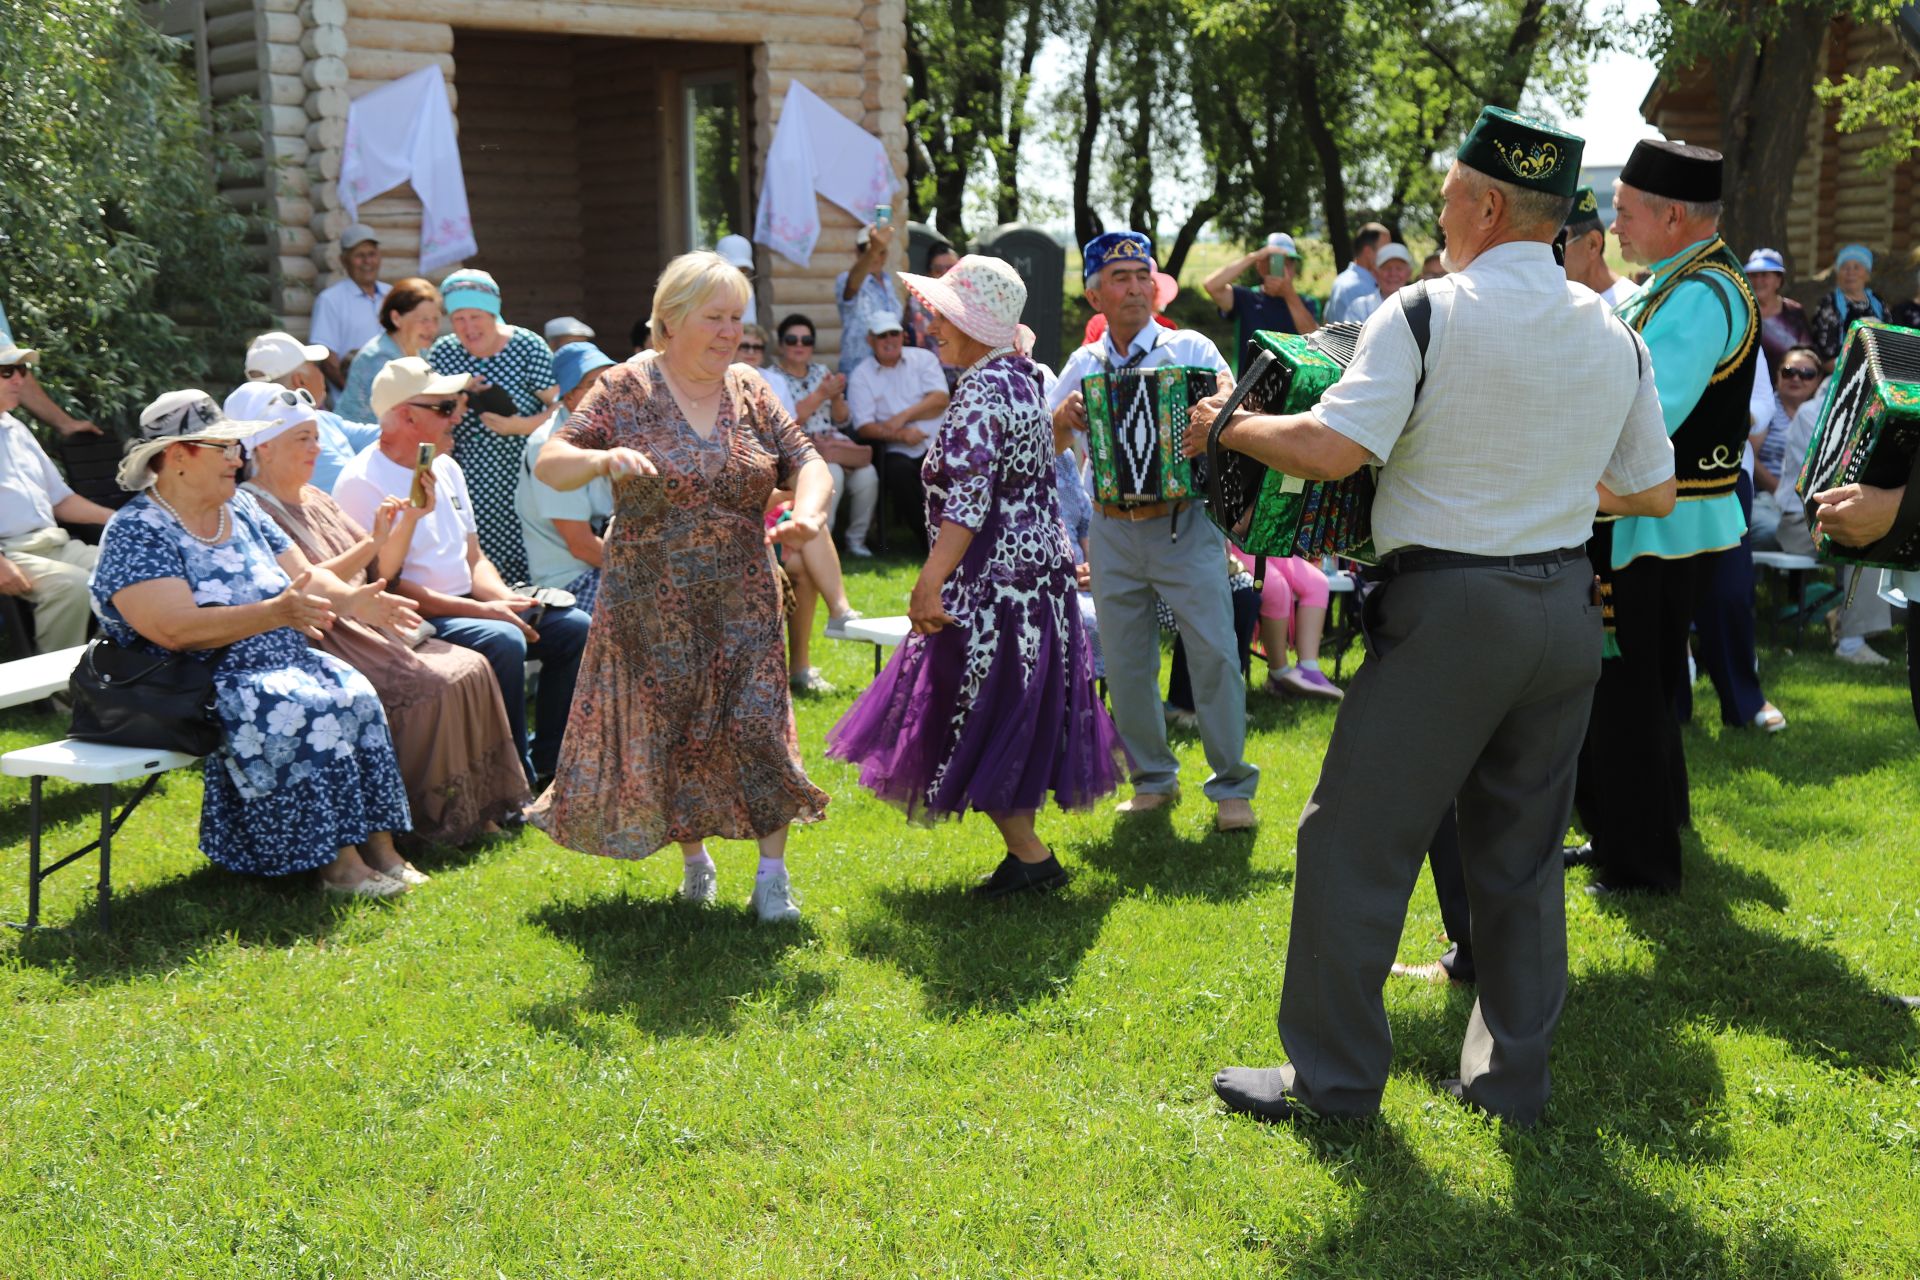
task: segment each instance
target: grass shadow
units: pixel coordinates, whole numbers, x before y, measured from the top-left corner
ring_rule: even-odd
[[[611,1040],[599,1023],[608,1018],[628,1022],[652,1036],[664,1038],[723,1036],[735,1030],[744,1007],[753,1005],[785,1015],[803,1014],[827,995],[830,983],[821,974],[793,963],[793,954],[814,939],[809,925],[758,926],[744,908],[696,907],[671,899],[634,897],[624,891],[586,901],[548,904],[530,914],[529,920],[577,950],[593,971],[584,993],[534,1007],[523,1015],[530,1025],[593,1050],[606,1049]]]
[[[1162,809],[1117,822],[1108,838],[1069,851],[1069,860],[1082,862],[1113,877],[1129,895],[1145,890],[1160,898],[1231,902],[1277,887],[1291,887],[1291,869],[1257,870],[1251,865],[1258,832],[1219,833],[1212,831],[1198,840],[1174,830],[1170,809]]]
[[[28,931],[21,936],[19,954],[23,961],[81,985],[168,973],[221,945],[280,947],[327,936],[348,912],[390,910],[392,904],[364,900],[350,901],[321,894],[308,875],[273,878],[240,875],[209,864],[159,884],[113,894],[111,932],[101,933],[95,925],[96,899],[91,891],[75,905],[70,928]],[[91,869],[91,860],[83,860],[65,875]]]

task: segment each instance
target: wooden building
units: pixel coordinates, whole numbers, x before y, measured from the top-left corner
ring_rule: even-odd
[[[574,314],[595,327],[611,355],[624,356],[629,328],[648,314],[654,281],[668,258],[734,231],[751,236],[758,180],[788,84],[795,78],[886,143],[897,173],[905,174],[904,0],[165,0],[146,9],[162,30],[189,43],[204,95],[215,104],[247,99],[258,105],[259,127],[238,139],[249,160],[221,176],[226,197],[256,215],[257,248],[274,282],[273,307],[288,330],[304,336],[315,292],[341,277],[336,239],[347,223],[337,189],[349,105],[356,97],[426,65],[442,68],[453,105],[478,254],[463,264],[491,271],[502,285],[507,320],[536,330],[554,315]],[[833,279],[852,262],[855,219],[821,201],[822,234],[808,269],[757,247],[762,304],[811,314],[827,354],[839,345]],[[381,235],[387,280],[417,273],[421,207],[409,187],[362,204],[358,216]]]
[[[1886,137],[1884,126],[1843,134],[1838,131],[1839,108],[1815,103],[1808,115],[1805,145],[1795,169],[1785,243],[1772,246],[1785,253],[1792,278],[1790,291],[1802,296],[1818,290],[1812,276],[1829,269],[1839,248],[1858,241],[1876,253],[1875,288],[1890,301],[1913,296],[1915,254],[1920,248],[1920,210],[1913,202],[1920,161],[1912,157],[1892,169],[1870,170],[1863,155]],[[1821,79],[1863,74],[1868,67],[1894,64],[1920,76],[1920,6],[1909,5],[1896,22],[1860,24],[1842,17],[1829,24],[1818,64]],[[1708,67],[1662,73],[1641,105],[1644,118],[1670,138],[1717,147],[1720,133],[1718,109]],[[1756,246],[1735,246],[1743,254]]]

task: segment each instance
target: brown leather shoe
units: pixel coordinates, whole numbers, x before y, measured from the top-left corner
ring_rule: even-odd
[[[1143,792],[1136,790],[1129,799],[1119,802],[1115,809],[1116,813],[1123,815],[1147,813],[1177,804],[1179,799],[1179,792],[1177,788],[1170,792]]]
[[[1221,832],[1233,832],[1251,830],[1257,825],[1257,819],[1250,802],[1242,798],[1227,798],[1218,802],[1216,816],[1216,829]]]

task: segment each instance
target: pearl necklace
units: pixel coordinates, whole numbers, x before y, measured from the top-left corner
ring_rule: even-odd
[[[187,523],[176,508],[159,493],[157,486],[151,486],[147,492],[151,500],[174,518],[188,535],[204,545],[216,545],[226,540],[230,531],[229,513],[226,504],[222,504],[219,509],[216,530],[213,536],[209,537],[198,534]]]

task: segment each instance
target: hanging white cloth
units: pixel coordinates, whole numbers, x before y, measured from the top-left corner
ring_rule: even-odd
[[[893,169],[883,143],[805,87],[797,78],[789,83],[768,157],[757,210],[754,238],[802,267],[807,266],[821,230],[815,196],[824,197],[864,223],[871,221],[877,204],[888,202],[901,184]]]
[[[420,69],[358,98],[350,105],[339,182],[340,201],[350,221],[358,219],[358,205],[409,181],[423,205],[419,270],[427,272],[477,254],[466,189],[443,73],[437,65]]]

